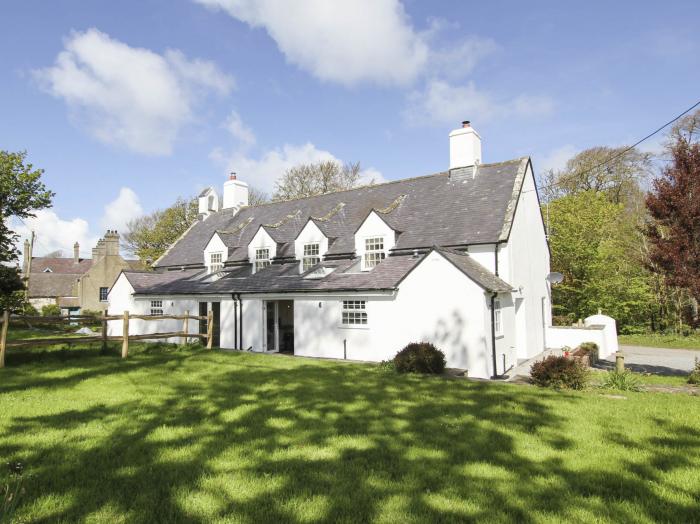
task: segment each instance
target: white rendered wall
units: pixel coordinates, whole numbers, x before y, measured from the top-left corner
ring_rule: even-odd
[[[481,244],[479,245],[472,245],[468,247],[467,252],[472,258],[491,272],[495,274],[496,272],[495,256],[494,252],[496,244]],[[499,273],[500,271],[500,259],[499,261]]]
[[[438,253],[433,252],[402,282],[395,296],[374,297],[350,296],[345,298],[367,300],[368,326],[348,327],[340,325],[342,298],[306,297],[295,297],[295,355],[343,358],[344,341],[348,359],[374,361],[390,359],[409,342],[430,341],[446,354],[448,366],[467,369],[470,376],[488,378],[492,373],[491,356],[490,297],[476,284]],[[504,332],[508,332],[512,314],[508,312],[508,302],[502,297]],[[505,337],[497,342],[497,350],[502,352],[512,343]]]
[[[551,325],[551,305],[549,288],[546,278],[550,271],[549,253],[543,224],[532,171],[528,168],[515,214],[509,239],[505,250],[499,253],[499,275],[517,289],[521,289],[521,295],[524,301],[523,307],[519,308],[518,313],[525,315],[526,339],[516,341],[517,354],[519,358],[530,358],[545,350],[545,326]],[[501,271],[502,266],[507,272]],[[505,264],[501,265],[502,258]]]

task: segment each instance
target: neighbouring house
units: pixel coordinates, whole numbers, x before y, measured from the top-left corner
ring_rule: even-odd
[[[542,353],[551,319],[549,272],[550,256],[531,161],[526,157],[495,163],[481,163],[481,137],[467,122],[449,135],[450,167],[444,172],[295,200],[248,206],[248,185],[232,176],[224,185],[222,197],[211,187],[199,196],[200,219],[154,264],[155,272],[122,271],[109,293],[110,313],[170,314],[214,312],[215,343],[221,347],[266,352],[284,352],[305,356],[374,361],[389,359],[410,341],[431,341],[446,354],[448,366],[468,370],[469,376],[490,377],[503,373],[520,360]],[[158,328],[135,319],[131,324],[131,333],[181,330],[181,321],[163,319]],[[110,321],[110,334],[121,334],[122,324]],[[192,333],[204,328],[190,323]]]
[[[25,242],[23,276],[28,279],[28,292],[29,302],[39,310],[45,305],[54,304],[59,306],[63,314],[76,313],[82,310],[100,311],[107,308],[109,287],[115,280],[122,270],[141,269],[140,261],[124,259],[119,253],[120,237],[117,231],[108,231],[92,250],[92,258],[81,258],[79,242],[73,245],[73,257],[31,257],[29,242]]]

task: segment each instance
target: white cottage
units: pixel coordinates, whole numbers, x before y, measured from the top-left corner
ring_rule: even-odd
[[[448,366],[466,369],[470,376],[487,378],[502,374],[520,360],[537,355],[545,348],[546,327],[551,323],[548,247],[530,158],[526,157],[494,164],[481,164],[481,138],[467,122],[450,134],[450,168],[445,172],[290,201],[248,206],[248,186],[234,177],[225,183],[221,200],[212,187],[200,194],[200,219],[156,262],[156,272],[123,271],[109,293],[110,311],[148,314],[214,311],[216,344],[221,347],[266,352],[286,352],[296,355],[374,361],[389,359],[410,341],[430,341],[446,353]],[[155,328],[133,321],[133,333],[144,333]],[[164,319],[159,332],[179,329]],[[109,327],[118,335],[120,324]]]

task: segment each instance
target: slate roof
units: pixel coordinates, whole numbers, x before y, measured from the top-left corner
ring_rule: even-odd
[[[262,293],[289,293],[347,291],[377,291],[397,289],[401,282],[431,251],[418,255],[398,255],[388,257],[370,271],[359,272],[359,258],[352,258],[324,261],[305,273],[299,274],[299,263],[274,264],[253,274],[250,265],[239,266],[222,271],[214,280],[204,269],[191,269],[179,271],[153,272],[124,272],[136,294],[150,295]],[[487,291],[506,292],[513,290],[511,286],[493,274],[467,254],[441,248],[434,248],[467,276]],[[320,278],[306,278],[309,274],[321,268],[334,269],[327,275]]]
[[[83,274],[89,270],[92,265],[92,259],[82,259],[76,264],[73,258],[59,257],[32,257],[31,273],[43,273],[48,267],[54,273],[72,274],[79,275]]]
[[[508,232],[523,175],[529,159],[525,157],[501,163],[479,165],[476,173],[446,172],[295,200],[244,207],[234,216],[230,209],[211,214],[206,220],[196,222],[156,263],[157,268],[203,265],[203,250],[214,233],[218,232],[229,251],[228,264],[247,261],[247,246],[260,226],[264,226],[278,244],[281,255],[294,257],[294,239],[312,217],[327,237],[335,239],[329,247],[328,256],[339,255],[352,256],[354,252],[354,233],[373,209],[394,229],[401,232],[397,239],[396,250],[488,243],[498,242]]]
[[[73,284],[83,275],[79,274],[53,273],[36,273],[32,272],[29,282],[29,297],[33,298],[44,297],[50,297],[73,296]]]

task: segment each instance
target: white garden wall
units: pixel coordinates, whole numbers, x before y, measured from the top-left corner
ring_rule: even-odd
[[[599,358],[606,358],[618,351],[618,343],[616,325],[615,320],[604,315],[594,315],[585,319],[583,327],[575,326],[553,326],[547,328],[546,337],[546,344],[548,349],[560,349],[564,347],[574,348],[585,342],[593,342],[597,344],[599,349]]]

